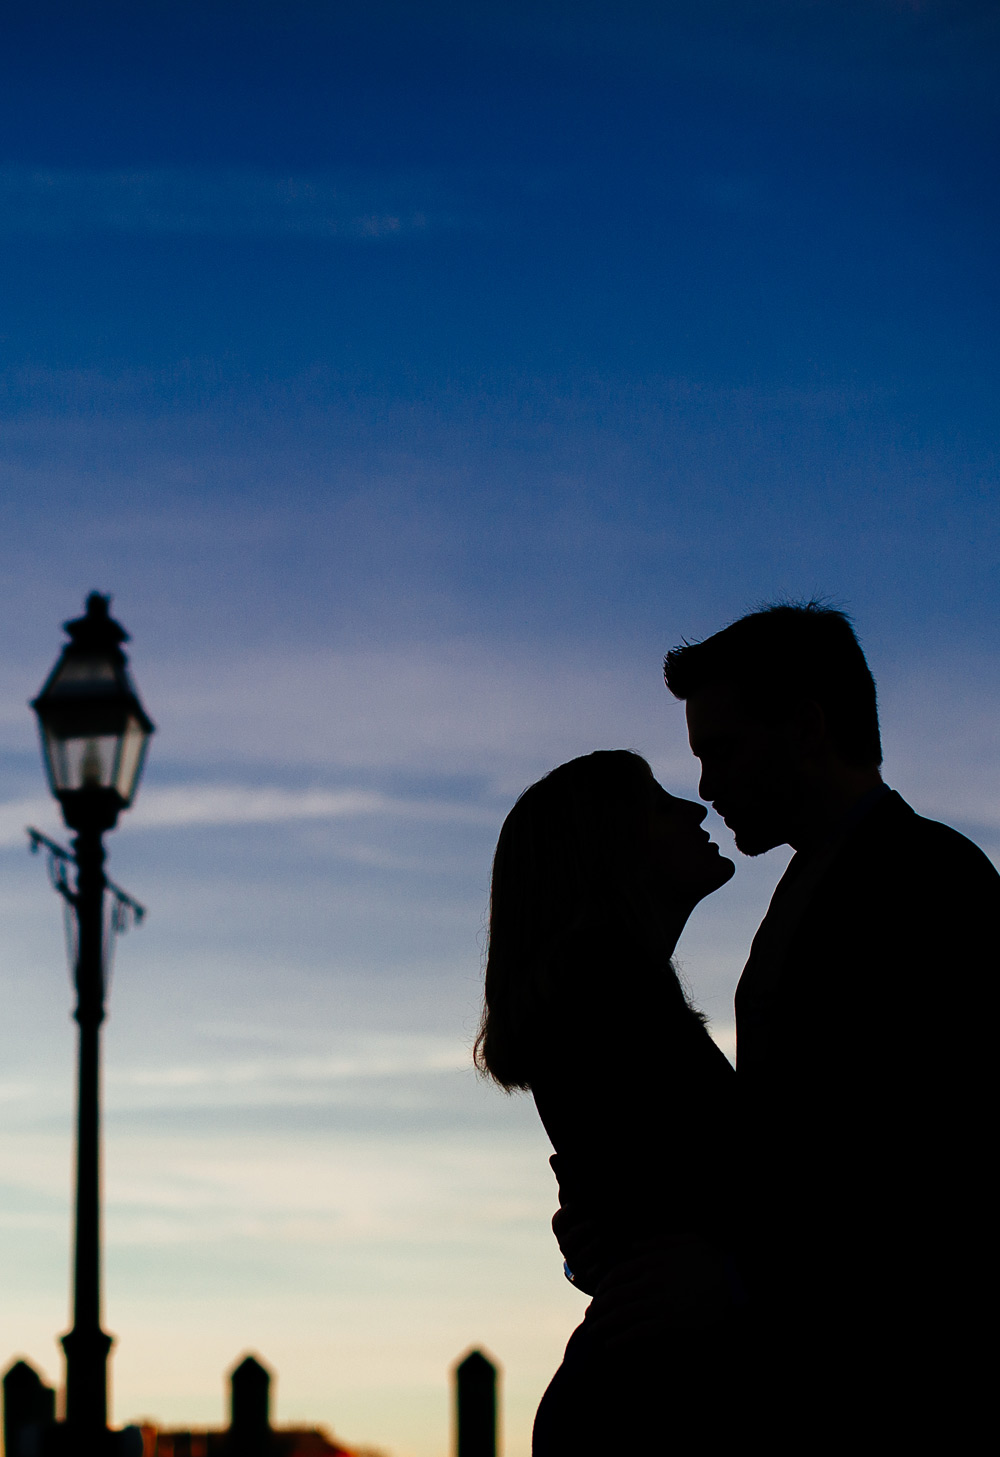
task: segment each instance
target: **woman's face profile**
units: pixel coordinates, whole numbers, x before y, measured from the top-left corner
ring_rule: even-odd
[[[704,805],[671,795],[651,777],[650,781],[647,814],[648,838],[651,866],[657,889],[667,898],[686,900],[693,904],[726,883],[735,872],[734,862],[721,855],[719,848],[701,826],[708,812]]]

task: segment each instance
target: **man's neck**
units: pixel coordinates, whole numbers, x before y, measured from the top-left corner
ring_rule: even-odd
[[[819,848],[830,839],[867,796],[884,785],[878,769],[855,769],[848,766],[838,766],[836,772],[815,779],[793,836],[789,836],[788,842],[796,852],[807,854]]]

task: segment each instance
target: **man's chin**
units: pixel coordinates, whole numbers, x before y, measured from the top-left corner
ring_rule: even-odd
[[[761,829],[751,829],[733,829],[736,847],[741,854],[750,858],[762,855],[784,843],[784,839],[777,830],[769,832]]]

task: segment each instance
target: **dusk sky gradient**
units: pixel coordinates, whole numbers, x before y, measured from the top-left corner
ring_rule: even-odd
[[[149,921],[119,944],[107,1033],[107,1327],[119,1337],[113,1361],[115,1421],[221,1422],[223,1372],[249,1348],[278,1370],[278,1421],[308,1420],[399,1457],[448,1453],[448,1366],[472,1344],[484,1345],[504,1366],[505,1457],[528,1457],[532,1413],[584,1303],[564,1281],[548,1225],[556,1193],[530,1099],[505,1099],[472,1075],[490,858],[501,819],[523,787],[562,759],[602,746],[640,749],[671,791],[696,797],[697,769],[659,667],[667,647],[709,633],[764,598],[824,596],[852,613],[879,685],[888,783],[998,856],[997,163],[999,9],[973,0],[693,0],[680,3],[303,3],[35,3],[0,21],[0,588],[6,632],[0,672],[0,1041],[0,1363],[20,1353],[59,1380],[69,1268],[73,1030],[59,907],[23,836],[26,823],[59,835],[28,709],[88,591],[112,592],[141,694],[158,727],[138,801],[109,842],[111,875],[150,908]],[[684,976],[730,1053],[738,971],[787,854],[750,861],[694,918],[679,948]]]

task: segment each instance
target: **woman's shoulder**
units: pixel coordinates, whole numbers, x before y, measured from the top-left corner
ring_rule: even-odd
[[[533,1040],[534,1085],[615,1089],[618,1097],[626,1097],[639,1086],[673,1087],[710,1080],[727,1085],[736,1073],[711,1037],[703,1016],[690,1003],[671,963],[656,963],[631,947],[593,944],[579,957],[574,974],[560,977],[559,994],[548,999],[538,1019]]]
[[[554,954],[545,1011],[554,1028],[566,1026],[604,1042],[622,1030],[634,1029],[641,1035],[696,1034],[704,1028],[704,1018],[690,1003],[671,960],[666,952],[597,923],[567,935]]]

